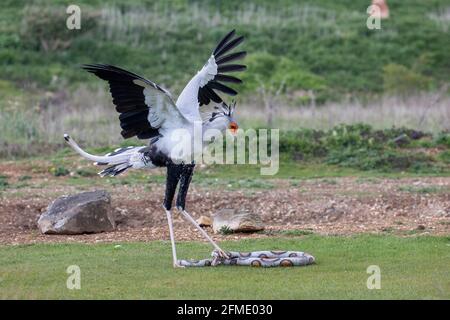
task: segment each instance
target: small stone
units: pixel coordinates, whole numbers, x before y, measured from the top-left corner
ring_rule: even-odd
[[[205,216],[201,216],[196,220],[198,224],[202,227],[212,226],[210,225],[212,225],[212,221],[210,217]]]
[[[248,212],[244,212],[233,209],[223,209],[215,213],[213,217],[213,229],[216,234],[224,227],[228,227],[227,228],[234,232],[254,232],[264,230],[265,227],[259,215],[252,213]]]

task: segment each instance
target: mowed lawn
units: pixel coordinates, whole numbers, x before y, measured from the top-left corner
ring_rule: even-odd
[[[222,242],[223,248],[243,251],[269,249],[300,250],[313,254],[318,261],[315,265],[304,267],[278,268],[264,268],[229,266],[177,269],[172,269],[170,243],[165,240],[146,243],[96,244],[43,244],[0,247],[0,298],[37,299],[103,299],[307,299],[450,299],[450,237],[433,237],[429,236],[409,237],[362,235],[348,237],[310,235],[310,236]],[[182,242],[178,244],[179,258],[203,258],[208,256],[210,248],[206,243],[192,242]],[[69,275],[65,271],[69,265],[78,265],[81,271],[81,290],[67,290],[66,282]],[[366,285],[368,276],[367,269],[370,265],[378,265],[381,271],[381,289],[369,290]]]

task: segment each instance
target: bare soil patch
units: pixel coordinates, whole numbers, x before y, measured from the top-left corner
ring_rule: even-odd
[[[450,235],[450,177],[409,178],[393,179],[346,177],[342,178],[300,180],[293,182],[289,180],[273,180],[275,189],[243,189],[200,187],[193,183],[187,201],[187,210],[196,218],[202,215],[210,215],[223,208],[247,209],[260,215],[268,227],[264,232],[249,234],[213,235],[217,239],[238,239],[246,237],[265,237],[283,233],[287,230],[301,230],[321,234],[341,234],[345,235],[368,232],[375,233],[394,233],[407,236],[421,234]],[[64,177],[56,177],[38,170],[31,170],[29,166],[10,163],[0,165],[1,174],[6,174],[12,183],[19,181],[21,176],[28,175],[32,176],[25,184],[17,188],[13,186],[0,192],[0,244],[17,244],[41,242],[108,242],[165,240],[169,239],[165,214],[161,207],[164,193],[163,183],[149,187],[145,185],[110,185],[95,177],[91,186],[66,185]],[[107,189],[111,194],[118,229],[113,232],[72,236],[41,235],[36,224],[40,214],[46,210],[48,204],[60,195],[95,189]],[[179,214],[173,213],[177,240],[202,240],[200,236]]]

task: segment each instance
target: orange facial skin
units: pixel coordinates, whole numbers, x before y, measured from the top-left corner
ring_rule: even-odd
[[[237,134],[237,131],[239,128],[237,123],[233,121],[233,123],[232,121],[229,125],[229,129],[232,134],[235,135]]]

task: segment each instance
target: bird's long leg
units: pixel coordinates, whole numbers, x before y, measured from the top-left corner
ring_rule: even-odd
[[[167,168],[167,175],[165,195],[164,204],[163,206],[166,212],[169,228],[170,237],[172,249],[173,261],[173,267],[182,267],[178,262],[176,252],[175,239],[174,235],[172,218],[170,210],[171,210],[173,200],[178,182],[180,178],[180,168],[177,166],[169,165]]]
[[[207,234],[205,230],[199,226],[197,222],[193,219],[189,213],[183,209],[179,208],[178,209],[184,217],[194,225],[202,234],[213,246],[219,253],[222,256],[226,258],[228,257],[228,254],[218,246],[216,242]]]
[[[176,267],[182,267],[182,266],[178,264],[177,256],[176,251],[175,241],[173,227],[172,219],[170,210],[165,209],[167,217],[169,228],[170,237],[172,249],[173,261],[173,266]]]
[[[193,172],[195,165],[191,164],[192,165],[186,165],[182,166],[182,170],[180,180],[180,185],[178,193],[176,205],[181,214],[199,230],[202,234],[213,246],[219,253],[222,257],[228,257],[225,251],[221,249],[213,239],[207,234],[205,230],[198,225],[198,224],[192,217],[185,209],[185,202],[188,189],[192,178]]]

